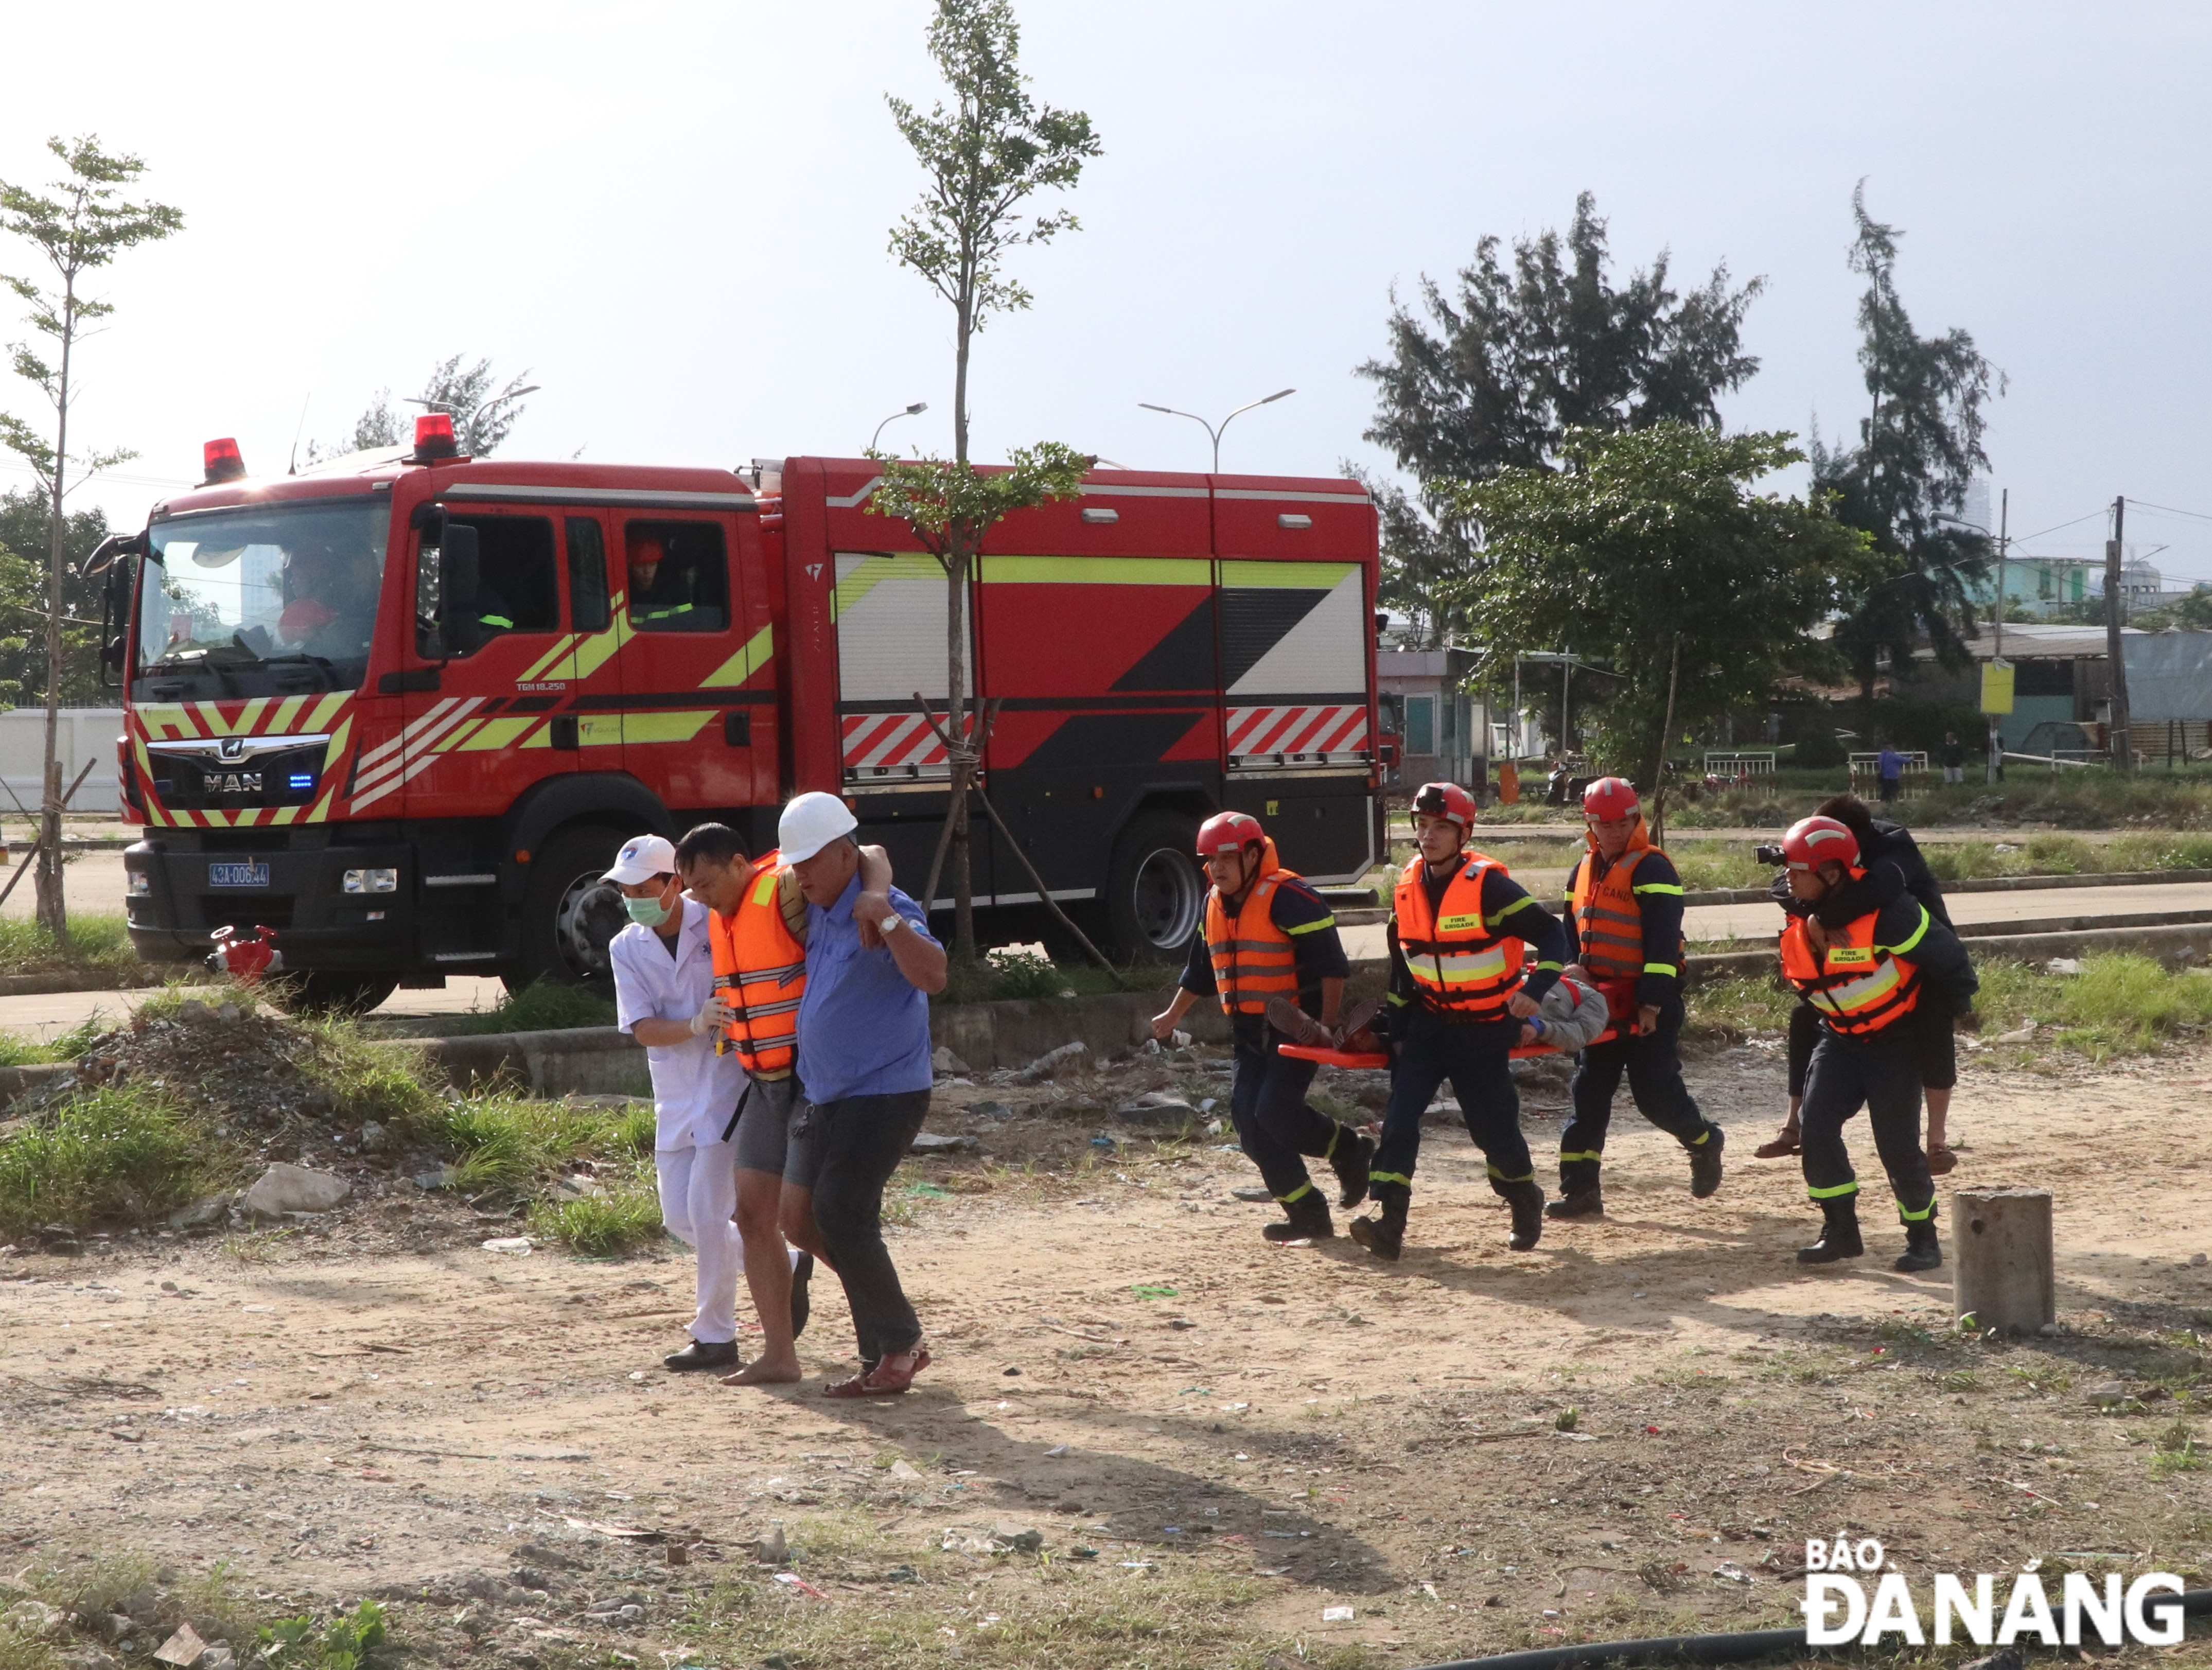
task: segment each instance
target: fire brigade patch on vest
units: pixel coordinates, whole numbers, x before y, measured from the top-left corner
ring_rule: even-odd
[[[1437,926],[1440,932],[1455,932],[1467,930],[1480,930],[1483,925],[1483,918],[1478,913],[1445,915],[1438,919]]]
[[[1875,961],[1875,952],[1869,947],[1838,947],[1830,949],[1826,955],[1826,963],[1831,967],[1869,965]]]

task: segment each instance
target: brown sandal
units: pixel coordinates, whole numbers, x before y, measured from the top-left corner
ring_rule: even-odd
[[[1926,1152],[1930,1175],[1938,1176],[1947,1175],[1954,1169],[1958,1162],[1956,1154],[1948,1145],[1939,1144],[1930,1146]]]
[[[1800,1135],[1790,1127],[1786,1126],[1777,1137],[1754,1149],[1755,1157],[1762,1159],[1779,1157],[1798,1154],[1802,1151]]]
[[[870,1370],[823,1388],[824,1396],[844,1400],[902,1394],[908,1390],[915,1377],[932,1362],[927,1350],[917,1347],[910,1352],[889,1354]],[[899,1357],[909,1359],[904,1367],[892,1366]]]

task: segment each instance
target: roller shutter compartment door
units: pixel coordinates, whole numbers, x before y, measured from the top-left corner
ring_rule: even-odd
[[[917,691],[940,714],[946,695],[947,580],[935,557],[923,554],[841,553],[836,556],[836,585],[831,604],[838,645],[840,732],[843,780],[849,789],[886,789],[907,784],[950,781],[946,751],[915,707]],[[973,696],[972,597],[963,643],[963,683]]]
[[[1221,565],[1221,646],[1227,764],[1234,775],[1263,774],[1289,770],[1365,768],[1372,746],[1368,720],[1367,612],[1364,570],[1355,562],[1231,561]]]

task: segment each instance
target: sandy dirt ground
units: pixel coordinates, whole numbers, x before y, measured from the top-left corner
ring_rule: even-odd
[[[688,1265],[665,1252],[605,1262],[482,1250],[504,1227],[404,1187],[283,1232],[216,1239],[118,1238],[77,1256],[0,1255],[0,1568],[122,1548],[203,1572],[221,1563],[272,1601],[388,1595],[430,1661],[562,1665],[702,1649],[708,1663],[846,1663],[1046,1662],[989,1650],[1028,1586],[1082,1574],[1067,1594],[1160,1592],[1193,1573],[1231,1583],[1215,1624],[1238,1649],[1189,1661],[1256,1664],[1269,1651],[1398,1666],[1552,1641],[1793,1623],[1806,1536],[1879,1536],[1906,1571],[2013,1571],[2032,1558],[2212,1570],[2212,1473],[2160,1466],[2159,1436],[2190,1414],[2212,1320],[2204,1055],[2033,1076],[1967,1069],[1954,1117],[1957,1187],[2004,1181],[2056,1191],[2061,1336],[1984,1342],[1951,1328],[1950,1277],[1892,1273],[1902,1239],[1860,1128],[1869,1257],[1817,1272],[1791,1260],[1814,1225],[1794,1163],[1753,1160],[1782,1102],[1778,1050],[1755,1042],[1698,1057],[1691,1084],[1731,1137],[1726,1187],[1693,1202],[1680,1151],[1622,1106],[1608,1155],[1607,1221],[1551,1226],[1535,1252],[1507,1252],[1504,1217],[1462,1132],[1431,1121],[1405,1260],[1384,1266],[1343,1238],[1278,1249],[1258,1236],[1271,1208],[1231,1196],[1257,1179],[1217,1138],[1167,1142],[1107,1120],[969,1114],[986,1087],[941,1089],[932,1129],[977,1134],[983,1152],[919,1162],[895,1182],[893,1246],[938,1357],[910,1397],[854,1406],[818,1395],[851,1348],[842,1295],[821,1279],[803,1387],[741,1391],[661,1369],[690,1314]],[[742,1606],[713,1597],[781,1529],[809,1590],[753,1583]],[[1547,1181],[1565,1098],[1557,1075],[1524,1082],[1526,1121]],[[833,1627],[877,1608],[915,1630],[862,1650]],[[1013,1521],[1042,1533],[1042,1554],[983,1552],[972,1539]],[[2114,1413],[2089,1398],[2109,1382],[2126,1388]],[[1372,1101],[1374,1085],[1343,1078],[1337,1096]],[[1191,1094],[1225,1081],[1185,1068]]]

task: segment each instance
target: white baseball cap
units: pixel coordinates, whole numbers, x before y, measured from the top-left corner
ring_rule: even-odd
[[[781,859],[789,864],[812,858],[833,841],[849,835],[858,827],[856,817],[843,801],[833,794],[811,791],[795,797],[784,808],[780,817],[778,848]]]
[[[634,884],[677,871],[675,848],[668,840],[654,834],[633,837],[622,847],[611,868],[603,875],[602,880],[623,885]]]

